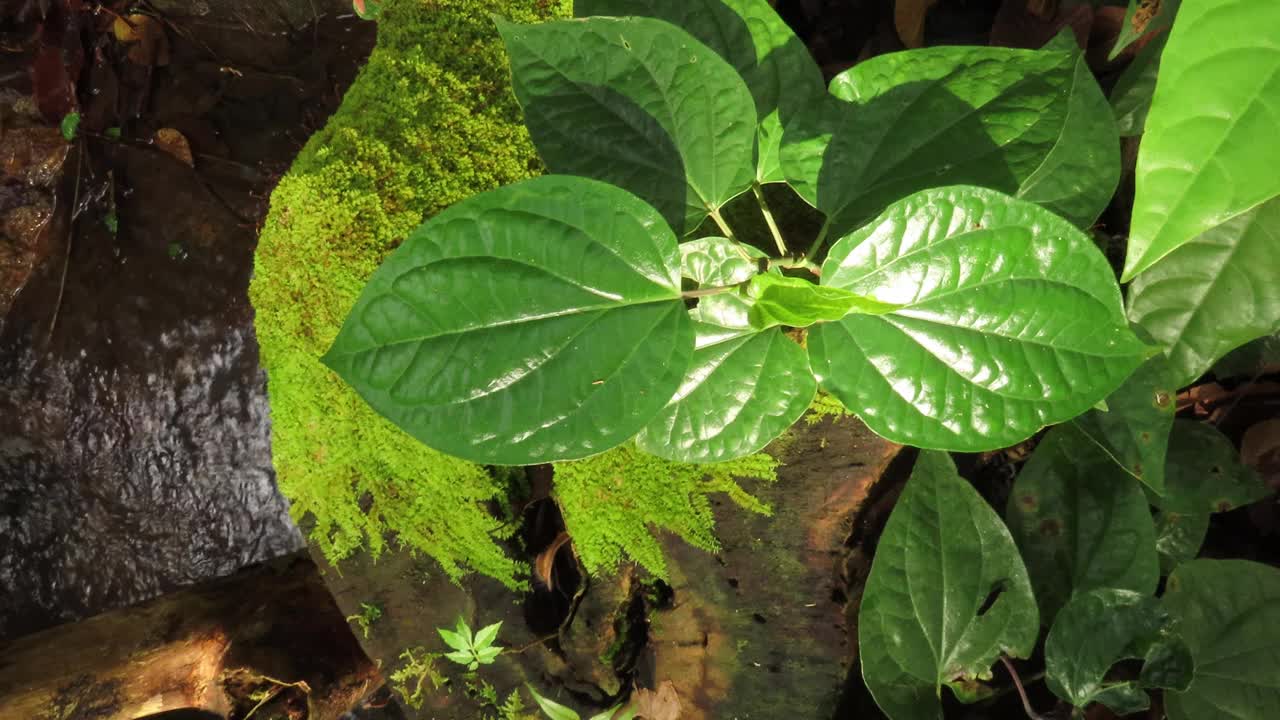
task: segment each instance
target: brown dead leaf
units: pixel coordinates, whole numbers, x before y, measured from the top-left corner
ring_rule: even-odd
[[[632,697],[632,703],[638,717],[647,720],[679,720],[682,716],[682,707],[674,685],[670,680],[664,680],[656,690],[640,689],[635,692]]]
[[[912,49],[919,48],[923,45],[925,22],[928,11],[936,4],[938,0],[895,0],[894,17],[894,24],[900,39],[907,48]]]
[[[1136,35],[1142,35],[1146,30],[1150,22],[1155,16],[1159,14],[1161,4],[1161,0],[1140,0],[1136,9],[1130,21],[1130,25]]]
[[[118,41],[131,46],[128,53],[128,59],[138,65],[151,66],[164,66],[170,63],[170,53],[168,39],[160,22],[151,16],[143,14],[133,14],[126,17],[117,18],[113,24],[113,32]]]
[[[554,589],[553,569],[558,550],[571,540],[569,534],[562,530],[548,547],[538,554],[535,560],[534,567],[537,579],[545,585],[548,590]]]
[[[156,147],[189,166],[194,167],[193,155],[187,138],[180,132],[172,128],[162,128],[157,130],[152,140]]]

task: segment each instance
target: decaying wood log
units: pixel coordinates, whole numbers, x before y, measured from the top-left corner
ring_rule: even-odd
[[[0,647],[0,718],[31,720],[134,720],[181,709],[199,710],[218,718],[242,717],[260,702],[275,706],[277,716],[311,720],[335,720],[381,683],[376,666],[366,657],[329,594],[314,564],[302,554],[260,566],[218,581],[162,597],[143,604],[30,635]]]

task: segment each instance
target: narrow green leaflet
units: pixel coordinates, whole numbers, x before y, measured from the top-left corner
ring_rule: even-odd
[[[1192,420],[1178,419],[1173,426],[1166,465],[1166,485],[1164,494],[1153,498],[1153,503],[1164,511],[1190,515],[1225,512],[1261,499],[1269,494],[1267,487],[1254,470],[1243,463],[1231,441],[1213,426]]]
[[[1027,573],[1008,530],[979,494],[958,473],[946,453],[923,451],[878,543],[859,613],[859,641],[863,679],[881,709],[893,720],[942,719],[939,692],[942,685],[961,684],[990,678],[990,668],[1000,654],[1027,658],[1035,643],[1040,622]]]
[[[1168,34],[1163,34],[1144,47],[1120,76],[1111,93],[1110,100],[1120,136],[1128,137],[1142,134],[1153,97],[1159,69],[1159,60],[1168,38]]]
[[[696,228],[710,213],[750,186],[754,178],[755,111],[751,93],[732,66],[682,29],[663,21],[649,18],[592,18],[527,25],[497,23],[511,57],[514,91],[525,113],[525,122],[542,159],[552,171],[596,178],[629,190],[656,207],[680,235]]]
[[[1006,519],[1028,569],[1045,624],[1049,623],[1072,595],[1099,588],[1129,590],[1146,595],[1154,593],[1160,576],[1153,523],[1146,498],[1139,486],[1077,428],[1067,423],[1050,430],[1019,474],[1009,499]]]
[[[1280,195],[1280,146],[1274,136],[1280,113],[1280,56],[1274,41],[1280,34],[1280,3],[1251,0],[1198,0],[1181,6],[1161,58],[1159,75],[1137,162],[1134,208],[1123,280],[1131,280],[1171,253],[1210,230]]]
[[[664,407],[680,385],[693,352],[693,329],[681,295],[676,239],[655,210],[623,190],[585,178],[547,175],[484,193],[452,206],[416,230],[374,273],[323,361],[356,389],[372,407],[429,447],[479,463],[515,465],[584,457],[618,445],[638,432]]]
[[[753,277],[748,294],[753,300],[749,313],[750,324],[759,330],[779,325],[806,327],[818,322],[839,320],[851,313],[882,314],[900,307],[861,296],[837,287],[817,285],[804,279],[774,274],[763,274]]]
[[[1164,697],[1169,720],[1259,720],[1280,717],[1280,685],[1275,668],[1280,667],[1280,569],[1245,560],[1195,560],[1182,565],[1171,575],[1163,601],[1191,650],[1195,665],[1195,677],[1186,692],[1170,692]]]
[[[1163,31],[1172,25],[1181,0],[1130,0],[1119,34],[1109,55],[1109,60],[1114,60],[1126,48],[1142,36]],[[1160,39],[1156,38],[1152,43]]]
[[[829,217],[831,237],[839,237],[909,193],[940,185],[963,183],[993,188],[1037,202],[1083,227],[1089,227],[1109,201],[1119,179],[1119,144],[1110,107],[1079,52],[1025,50],[977,47],[940,47],[883,55],[859,64],[833,79],[830,90],[836,98],[817,103],[786,127],[781,160],[789,184]]]
[[[544,697],[536,691],[534,687],[526,683],[527,688],[537,704],[549,720],[581,720],[580,715],[575,711],[563,705]]]
[[[1156,530],[1156,546],[1160,561],[1161,575],[1168,575],[1181,564],[1195,558],[1198,554],[1207,534],[1210,517],[1209,513],[1187,514],[1168,511],[1158,511],[1154,519]]]
[[[1111,393],[1150,353],[1127,327],[1112,269],[1089,237],[1047,210],[992,190],[962,186],[928,190],[900,200],[869,225],[835,243],[822,269],[822,284],[901,307],[883,315],[853,315],[812,328],[808,340],[813,368],[822,386],[880,435],[904,444],[960,451],[980,451],[1013,445],[1047,425],[1073,418]]]
[[[1185,690],[1191,678],[1190,663],[1181,640],[1166,633],[1170,618],[1155,597],[1122,589],[1100,588],[1076,595],[1061,609],[1047,637],[1045,647],[1046,684],[1054,694],[1078,708],[1084,708],[1094,702],[1103,702],[1120,716],[1147,709],[1151,701],[1143,689],[1150,682],[1175,685]],[[1142,659],[1145,655],[1155,661],[1158,671],[1145,673],[1139,681],[1105,682],[1107,671],[1119,661],[1132,658]]]
[[[1275,250],[1280,247],[1280,198],[1276,198],[1210,229],[1176,249],[1138,276],[1129,288],[1129,317],[1166,348],[1172,373],[1171,382],[1180,387],[1194,381],[1230,350],[1280,329],[1280,258]]]
[[[1149,360],[1106,399],[1107,411],[1093,409],[1072,421],[1123,469],[1158,493],[1163,492],[1165,460],[1169,437],[1176,410],[1174,399],[1177,386],[1168,381],[1168,371],[1165,359],[1159,356]]]
[[[681,27],[718,54],[737,70],[751,91],[757,112],[758,142],[756,180],[762,183],[784,181],[778,153],[785,124],[824,90],[821,72],[804,45],[781,19],[766,0],[574,0],[574,11],[579,17],[596,15],[645,16],[665,20]]]
[[[646,452],[671,460],[702,463],[728,460],[755,453],[797,421],[813,401],[817,387],[804,349],[776,329],[748,335],[734,335],[724,340],[721,327],[698,325],[698,345],[685,379],[668,406],[636,437],[637,445]]]

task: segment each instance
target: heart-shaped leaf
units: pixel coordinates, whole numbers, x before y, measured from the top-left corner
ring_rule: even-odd
[[[1169,381],[1180,388],[1194,381],[1230,350],[1280,329],[1280,266],[1275,249],[1280,246],[1280,197],[1241,214],[1188,241],[1151,266],[1134,280],[1128,292],[1129,317],[1167,349],[1171,374]]]
[[[1168,575],[1181,564],[1193,559],[1197,556],[1207,534],[1210,517],[1209,513],[1188,514],[1166,511],[1159,511],[1154,518],[1156,530],[1156,546],[1159,556],[1162,575]]]
[[[1148,505],[1140,486],[1074,426],[1067,424],[1050,429],[1019,474],[1009,500],[1006,519],[1028,568],[1044,622],[1048,624],[1072,595],[1099,588],[1129,590],[1145,595],[1154,593],[1160,576],[1154,529]]]
[[[698,345],[685,379],[668,406],[636,437],[639,448],[651,454],[676,461],[705,463],[729,460],[754,453],[787,430],[811,405],[817,389],[805,351],[777,329],[749,335],[734,335],[722,340],[723,329],[698,325]]]
[[[1174,401],[1177,386],[1168,381],[1168,368],[1163,356],[1150,359],[1106,399],[1107,410],[1091,410],[1072,421],[1122,468],[1158,493],[1163,492],[1165,460],[1169,437],[1176,409]]]
[[[1280,3],[1251,0],[1199,0],[1180,7],[1160,61],[1159,74],[1137,162],[1134,207],[1123,279],[1129,281],[1164,257],[1216,227],[1280,195],[1280,144],[1273,139],[1280,112],[1280,54],[1273,43],[1280,32]]]
[[[574,9],[577,16],[605,15],[653,17],[678,25],[718,54],[737,70],[751,91],[757,112],[758,140],[756,180],[761,183],[784,181],[778,156],[784,126],[798,112],[823,93],[822,74],[805,46],[765,0],[575,0]]]
[[[514,91],[524,110],[526,124],[542,159],[553,172],[581,175],[606,181],[633,192],[657,208],[680,235],[693,230],[712,212],[752,184],[755,116],[752,95],[732,66],[685,31],[669,23],[649,18],[589,18],[528,25],[497,23],[511,57]]]
[[[681,297],[676,239],[654,209],[621,189],[584,178],[547,175],[484,193],[447,209],[412,233],[372,276],[324,360],[373,407],[411,435],[437,450],[479,463],[514,465],[584,457],[620,444],[642,429],[667,403],[681,383],[693,351],[693,329]]]
[[[955,183],[981,185],[1034,200],[1084,228],[1091,224],[1109,201],[1119,179],[1119,146],[1111,110],[1079,52],[1043,51],[977,47],[942,47],[883,55],[857,65],[832,80],[832,97],[817,103],[786,127],[781,160],[788,180],[802,196],[828,216],[830,237],[839,237],[909,193],[936,186]]]
[[[863,679],[879,706],[892,720],[918,720],[943,717],[938,695],[943,684],[960,686],[990,677],[990,668],[1000,654],[1027,658],[1036,642],[1039,620],[1029,580],[1009,531],[977,492],[956,473],[955,466],[945,453],[923,450],[879,541],[859,611],[859,643]]]
[[[1187,662],[1180,663],[1184,670],[1179,678],[1170,673],[1177,648],[1185,647],[1179,640],[1167,634],[1168,614],[1155,597],[1122,589],[1101,588],[1075,595],[1059,612],[1047,637],[1045,647],[1046,684],[1054,694],[1078,708],[1084,708],[1094,702],[1101,702],[1121,716],[1148,708],[1149,698],[1142,689],[1144,682],[1105,682],[1107,671],[1123,659],[1151,657],[1160,672],[1146,673],[1146,679],[1161,683],[1180,682],[1184,690],[1191,675]]]
[[[1280,666],[1280,569],[1244,560],[1200,560],[1184,563],[1170,576],[1163,602],[1176,621],[1195,661],[1195,674],[1187,692],[1168,692],[1164,697],[1169,720],[1257,720],[1280,717],[1280,684],[1276,680],[1276,668]]]
[[[1166,468],[1166,486],[1163,495],[1153,497],[1153,503],[1164,511],[1190,515],[1225,512],[1261,499],[1270,493],[1255,470],[1242,463],[1238,452],[1229,439],[1213,426],[1192,420],[1178,419],[1174,424],[1170,439]]]
[[[880,434],[899,443],[961,451],[980,451],[1013,445],[1045,426],[1079,415],[1116,389],[1150,352],[1127,327],[1112,269],[1089,237],[1049,211],[990,189],[954,186],[921,192],[897,202],[869,225],[837,242],[822,269],[822,283],[901,308],[882,315],[849,315],[838,322],[819,324],[809,334],[812,367],[824,387]]]

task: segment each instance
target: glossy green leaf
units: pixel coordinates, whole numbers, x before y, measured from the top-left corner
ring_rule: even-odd
[[[1092,240],[1064,220],[1039,207],[985,188],[953,187],[924,191],[897,202],[871,224],[837,242],[822,269],[822,283],[901,308],[880,316],[853,315],[814,327],[809,334],[810,359],[820,384],[878,433],[899,443],[961,451],[978,451],[1012,446],[1044,426],[1073,418],[1112,392],[1150,353],[1126,326],[1112,269]]]
[[[537,704],[550,720],[580,720],[579,714],[570,708],[544,697],[536,691],[534,687],[526,683],[527,688]]]
[[[943,684],[961,686],[990,676],[990,667],[1000,654],[1027,658],[1035,643],[1040,623],[1027,574],[1008,530],[979,494],[958,473],[947,454],[922,450],[912,474],[890,516],[876,550],[857,620],[863,679],[881,709],[893,720],[943,718],[938,695]]]
[[[1280,55],[1274,41],[1280,34],[1280,3],[1251,0],[1199,0],[1181,6],[1161,58],[1159,75],[1138,158],[1134,207],[1123,279],[1129,281],[1171,253],[1214,228],[1280,195],[1280,145],[1273,136],[1280,119]]]
[[[635,438],[639,447],[648,453],[676,461],[705,463],[735,459],[758,451],[797,421],[813,401],[817,387],[804,349],[776,329],[749,335],[730,335],[726,340],[720,328],[698,325],[699,342],[685,380],[668,406]]]
[[[1159,60],[1168,38],[1168,34],[1163,34],[1144,47],[1136,56],[1117,81],[1109,97],[1120,137],[1128,137],[1142,134],[1153,96],[1159,69]]]
[[[1169,575],[1178,565],[1193,559],[1197,556],[1207,534],[1210,517],[1209,513],[1187,514],[1168,511],[1159,511],[1154,518],[1156,530],[1156,546],[1160,561],[1161,575]]]
[[[788,180],[804,198],[828,215],[831,238],[849,231],[901,197],[926,188],[955,183],[982,185],[1037,202],[1084,228],[1092,223],[1109,201],[1119,179],[1119,146],[1111,110],[1079,52],[1041,51],[977,47],[941,47],[882,55],[855,66],[832,80],[831,92],[837,97],[817,104],[786,127],[781,160]]]
[[[1172,25],[1181,0],[1130,0],[1118,36],[1107,59],[1114,60],[1126,48],[1139,38],[1143,36],[1161,32]],[[1157,38],[1150,42],[1154,43],[1161,38]]]
[[[1266,373],[1269,369],[1280,365],[1280,334],[1272,334],[1251,341],[1228,353],[1212,366],[1212,372],[1218,379],[1239,378],[1251,378]]]
[[[702,287],[713,287],[735,285],[751,279],[759,270],[759,259],[768,257],[756,248],[721,237],[709,237],[680,243],[681,269],[682,276],[692,280]]]
[[[1106,399],[1107,410],[1091,410],[1072,421],[1122,468],[1158,493],[1164,489],[1164,468],[1168,441],[1176,410],[1174,399],[1178,387],[1168,380],[1168,369],[1163,356],[1148,360]]]
[[[500,622],[487,626],[476,632],[473,642],[473,646],[478,649],[489,648],[497,637],[497,634],[501,627],[502,622]]]
[[[1182,565],[1171,575],[1163,601],[1188,645],[1195,663],[1195,675],[1187,692],[1168,692],[1164,697],[1169,720],[1261,720],[1280,717],[1280,683],[1276,672],[1280,665],[1280,569],[1244,560],[1195,560]]]
[[[1187,419],[1177,419],[1174,425],[1170,440],[1166,468],[1166,485],[1164,494],[1154,498],[1154,503],[1164,511],[1191,515],[1228,511],[1266,497],[1270,492],[1255,471],[1242,462],[1238,452],[1229,439],[1212,425]]]
[[[638,432],[665,406],[682,381],[693,350],[693,329],[680,292],[679,262],[675,238],[655,210],[623,190],[583,177],[543,176],[481,194],[449,208],[418,229],[376,270],[323,361],[356,389],[371,406],[414,437],[437,450],[479,463],[515,465],[584,457],[618,445]]]
[[[1150,704],[1147,694],[1134,682],[1106,682],[1105,677],[1109,669],[1120,660],[1143,657],[1145,648],[1153,647],[1158,662],[1168,655],[1164,645],[1157,642],[1168,623],[1168,614],[1154,596],[1122,589],[1099,588],[1075,595],[1057,615],[1045,643],[1046,684],[1054,694],[1078,708],[1083,708],[1094,702],[1102,702],[1120,715],[1143,710]]]
[[[818,322],[839,320],[851,313],[882,314],[900,307],[867,298],[837,287],[818,285],[805,279],[774,274],[761,274],[752,278],[748,293],[753,300],[749,315],[752,326],[759,329],[782,325],[794,327],[807,327]]]
[[[1041,610],[1041,618],[1048,624],[1071,596],[1101,587],[1153,594],[1160,578],[1155,533],[1147,501],[1139,485],[1075,427],[1069,424],[1056,427],[1048,432],[1018,476],[1010,497],[1005,519],[1023,555]]]
[[[458,651],[469,652],[471,646],[468,637],[452,631],[442,628],[437,628],[438,633],[448,646]]]
[[[1280,258],[1275,250],[1280,246],[1280,197],[1230,219],[1184,244],[1143,272],[1129,287],[1129,317],[1167,349],[1174,384],[1181,387],[1194,381],[1229,351],[1252,340],[1280,330]]]
[[[778,155],[783,125],[824,90],[821,72],[805,46],[765,0],[574,0],[576,16],[608,15],[653,17],[678,25],[718,54],[737,70],[751,91],[757,112],[758,144],[756,178],[762,183],[783,181]]]
[[[663,21],[649,18],[592,18],[528,25],[498,24],[511,59],[514,90],[525,114],[525,122],[542,159],[553,172],[587,176],[627,189],[656,207],[679,234],[694,230],[713,211],[750,186],[754,178],[755,113],[751,94],[733,67],[682,29]]]

